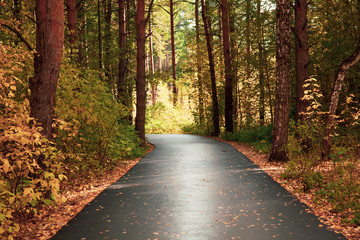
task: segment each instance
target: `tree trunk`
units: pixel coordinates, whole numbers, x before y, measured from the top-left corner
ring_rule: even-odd
[[[233,84],[233,91],[235,88],[235,96],[233,99],[233,116],[235,119],[234,125],[234,129],[236,129],[239,124],[238,119],[238,114],[241,110],[237,107],[241,104],[238,104],[239,100],[238,92],[238,80],[237,76],[238,68],[238,60],[237,60],[239,55],[237,51],[236,40],[235,25],[236,17],[234,4],[233,0],[228,1],[228,6],[230,6],[229,11],[229,20],[230,42],[230,47],[232,68]]]
[[[119,62],[118,83],[118,98],[123,105],[128,106],[127,101],[127,97],[128,99],[126,88],[127,90],[126,81],[126,76],[127,62],[126,55],[127,57],[126,50],[126,39],[127,41],[126,26],[127,23],[126,18],[126,7],[125,0],[118,0],[118,4],[119,26],[119,51],[120,49],[119,58]]]
[[[231,62],[230,40],[229,19],[228,5],[227,0],[221,0],[222,19],[223,41],[223,49],[225,69],[225,123],[225,127],[227,132],[233,132],[233,76],[233,72]]]
[[[259,73],[259,88],[260,92],[259,97],[259,114],[260,126],[263,126],[265,122],[265,85],[264,64],[264,56],[263,52],[262,35],[262,28],[261,7],[261,0],[257,0],[257,9],[258,13],[257,20],[258,43],[259,59],[258,63]]]
[[[359,61],[360,57],[360,40],[355,50],[352,55],[347,58],[343,60],[336,75],[333,90],[331,96],[329,107],[328,115],[326,120],[325,127],[324,135],[322,145],[322,160],[327,160],[329,157],[331,146],[332,136],[335,129],[335,125],[336,111],[338,106],[339,98],[343,83],[345,76],[347,72],[353,65]]]
[[[22,17],[22,13],[21,15],[22,9],[22,0],[14,0],[13,14],[13,18],[17,21],[16,26],[17,24],[17,28],[21,33]],[[20,39],[16,38],[14,40],[15,45],[18,45],[20,41],[18,40]]]
[[[84,0],[76,9],[76,12],[79,13],[80,17],[79,21],[80,25],[79,31],[77,35],[78,44],[77,45],[78,52],[77,57],[77,62],[79,66],[87,66],[87,61],[88,57],[87,50],[87,39],[85,38],[87,25],[87,19],[85,14],[87,5],[86,4]],[[84,65],[84,59],[86,63]]]
[[[171,44],[172,62],[172,69],[173,87],[173,105],[175,106],[177,102],[177,97],[178,91],[176,85],[176,70],[175,45],[175,40],[174,21],[174,11],[173,6],[174,8],[174,4],[173,0],[170,0],[170,14],[171,32]]]
[[[56,90],[60,68],[62,58],[64,41],[64,0],[36,0],[36,52],[34,62],[35,75],[29,80],[29,86],[31,91],[30,100],[30,116],[35,118],[41,125],[43,129],[42,134],[50,140],[52,137],[53,109],[55,98]]]
[[[112,60],[111,49],[111,43],[112,39],[111,32],[112,9],[112,0],[107,0],[104,5],[105,19],[104,40],[104,59],[105,75],[107,79],[109,88],[112,90],[114,89],[115,85],[112,78],[111,64]]]
[[[275,108],[274,125],[271,154],[269,160],[272,161],[286,161],[288,160],[285,149],[287,143],[290,107],[290,88],[291,84],[290,71],[290,49],[291,45],[290,28],[290,18],[291,14],[290,9],[290,0],[277,0],[276,11],[276,60],[277,64],[276,69],[276,101]]]
[[[137,42],[137,58],[136,56],[137,61],[136,82],[136,96],[137,102],[136,107],[136,111],[135,128],[138,133],[139,138],[141,139],[143,144],[145,144],[145,122],[146,102],[146,98],[145,83],[146,85],[145,76],[145,63],[146,57],[145,46],[146,38],[145,29],[146,25],[145,16],[145,0],[137,0],[136,26],[137,32],[136,38]]]
[[[152,37],[151,20],[151,15],[149,15],[149,51],[150,74],[153,75],[154,73],[154,64],[153,47]],[[156,86],[154,82],[151,85],[151,93],[152,105],[155,105],[156,99]],[[150,12],[149,14],[151,14]]]
[[[266,76],[266,84],[268,92],[268,97],[270,112],[270,120],[272,125],[274,123],[273,108],[273,104],[271,91],[270,82],[270,78],[269,73],[267,56],[266,51],[264,45],[265,47],[264,41],[265,43],[264,36],[264,31],[263,27],[261,28],[262,44],[263,54],[264,64]]]
[[[217,96],[216,81],[215,68],[213,55],[212,50],[212,43],[210,33],[208,27],[209,29],[209,21],[207,18],[206,11],[207,13],[207,8],[205,8],[204,0],[201,0],[202,10],[202,18],[203,20],[206,39],[208,52],[209,64],[211,78],[212,98],[213,110],[213,114],[212,121],[213,119],[214,130],[213,135],[218,136],[220,133],[219,121],[218,104]]]
[[[100,0],[98,0],[97,3],[97,8],[98,32],[98,45],[99,67],[100,70],[103,69],[103,64],[102,43],[101,23],[101,11]]]
[[[250,85],[251,77],[251,66],[250,62],[251,54],[251,27],[250,23],[251,19],[251,12],[250,14],[251,6],[251,0],[247,0],[246,3],[246,81],[244,85],[245,85],[246,92],[247,93],[249,93],[251,84]],[[250,96],[247,95],[249,94],[246,94],[245,97],[246,101],[245,102],[246,119],[246,123],[247,127],[249,127],[252,119],[251,118],[251,107]]]
[[[204,95],[203,88],[202,71],[201,62],[202,62],[200,48],[200,36],[199,15],[199,0],[195,0],[195,18],[196,38],[196,61],[198,84],[197,82],[199,94],[198,98],[199,100],[199,122],[201,126],[204,124],[204,104],[203,99]]]
[[[76,4],[76,0],[66,0],[67,10],[68,29],[69,33],[68,38],[69,36],[69,40],[71,51],[72,53],[73,51],[73,47],[77,40],[77,15]]]
[[[304,113],[306,112],[310,101],[303,99],[305,90],[304,86],[305,82],[309,77],[309,50],[308,37],[307,14],[307,10],[308,0],[295,0],[295,25],[294,29],[295,39],[295,49],[296,61],[295,65],[296,71],[296,104],[295,121],[302,121],[306,116]]]

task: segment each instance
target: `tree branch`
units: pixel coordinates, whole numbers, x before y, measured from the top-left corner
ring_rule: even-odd
[[[12,31],[14,33],[15,33],[18,38],[25,44],[29,51],[33,52],[34,50],[33,48],[29,43],[22,35],[19,31],[12,27],[8,25],[2,23],[1,26],[5,27]]]
[[[148,10],[146,19],[145,20],[145,25],[146,25],[150,18],[150,15],[152,8],[154,0],[151,0]]]
[[[169,14],[171,13],[163,7],[164,6],[158,5],[157,6],[159,7]]]

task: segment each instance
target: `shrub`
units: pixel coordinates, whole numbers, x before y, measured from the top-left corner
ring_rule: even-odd
[[[76,155],[80,155],[85,160],[75,159],[70,159],[67,163],[75,169],[86,171],[91,170],[95,172],[99,169],[116,164],[120,158],[129,158],[138,156],[143,153],[143,149],[139,148],[140,142],[133,127],[125,120],[128,116],[129,110],[113,98],[113,95],[110,90],[99,77],[99,72],[86,69],[79,70],[73,67],[69,64],[62,68],[57,95],[57,102],[56,113],[57,117],[69,123],[73,123],[72,126],[58,131],[57,143],[64,151],[76,153]]]
[[[0,69],[0,193],[0,236],[3,238],[13,239],[11,238],[20,227],[19,223],[22,217],[37,213],[38,209],[45,205],[53,204],[58,201],[62,201],[64,199],[59,199],[58,194],[60,187],[60,182],[67,177],[62,174],[63,166],[62,162],[65,157],[64,153],[58,150],[52,142],[43,137],[40,133],[40,129],[36,124],[35,120],[29,117],[29,101],[26,99],[27,87],[26,83],[20,79],[22,70],[25,66],[23,62],[27,55],[13,49],[0,46],[0,65],[4,67]]]
[[[248,143],[255,146],[256,149],[259,150],[267,152],[269,151],[271,146],[272,134],[273,127],[272,125],[268,125],[266,126],[254,127],[246,129],[239,130],[238,132],[231,133],[225,132],[222,136],[223,139],[231,141],[235,141]]]

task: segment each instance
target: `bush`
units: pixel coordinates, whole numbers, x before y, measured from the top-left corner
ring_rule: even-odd
[[[139,148],[140,142],[133,127],[128,124],[127,119],[129,112],[123,105],[113,99],[113,95],[106,85],[99,78],[99,72],[85,69],[79,70],[69,65],[62,68],[57,95],[57,101],[56,114],[58,118],[73,124],[67,128],[58,130],[57,142],[58,146],[65,151],[75,153],[78,157],[79,155],[85,160],[77,159],[68,159],[67,164],[74,169],[86,171],[91,170],[95,172],[100,169],[110,166],[118,162],[120,158],[128,158],[137,157],[143,154],[143,149]]]
[[[23,78],[22,71],[25,66],[23,61],[27,58],[27,54],[17,52],[13,49],[0,46],[0,65],[4,67],[0,69],[0,193],[0,235],[2,239],[6,238],[10,239],[20,227],[20,220],[24,217],[37,213],[38,209],[45,205],[51,205],[64,199],[59,199],[58,195],[60,188],[60,182],[67,177],[62,174],[63,166],[62,162],[66,155],[55,147],[54,143],[50,142],[40,134],[40,128],[36,126],[35,120],[29,117],[29,101],[26,99],[27,87],[26,83],[19,78]]]
[[[226,140],[232,141],[243,142],[248,143],[254,146],[258,150],[267,152],[269,151],[271,146],[272,134],[273,127],[272,125],[268,125],[266,126],[254,127],[246,129],[243,129],[237,132],[231,133],[225,132],[221,137]]]

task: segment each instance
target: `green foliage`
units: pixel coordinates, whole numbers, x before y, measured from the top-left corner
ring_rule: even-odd
[[[96,171],[112,164],[117,163],[119,158],[125,158],[136,157],[142,154],[142,150],[138,150],[140,142],[133,127],[129,125],[126,119],[128,115],[128,109],[113,99],[113,95],[104,83],[100,79],[100,73],[96,71],[82,69],[78,70],[70,65],[62,68],[57,95],[57,102],[56,113],[57,117],[73,124],[67,128],[59,129],[57,139],[58,146],[65,151],[76,153],[77,158],[73,159],[68,159],[68,165],[77,170],[88,171]],[[79,154],[82,159],[78,158]]]
[[[272,134],[273,127],[272,125],[268,125],[266,126],[254,127],[246,129],[243,129],[237,132],[233,133],[227,133],[222,134],[222,138],[226,140],[233,141],[243,142],[248,143],[254,146],[258,150],[267,152],[269,151],[271,146]]]

